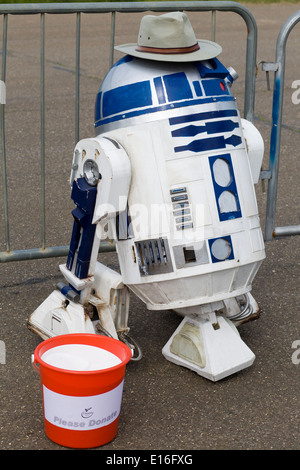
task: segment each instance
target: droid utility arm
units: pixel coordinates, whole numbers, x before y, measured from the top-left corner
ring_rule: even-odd
[[[124,149],[114,141],[100,136],[96,138],[84,139],[77,144],[75,148],[71,178],[72,191],[71,196],[76,206],[72,213],[74,220],[69,252],[66,264],[59,267],[69,285],[65,290],[71,291],[80,296],[80,302],[83,306],[88,303],[91,290],[93,286],[95,270],[100,243],[104,236],[104,227],[108,221],[126,209],[131,176],[131,168],[129,159]]]

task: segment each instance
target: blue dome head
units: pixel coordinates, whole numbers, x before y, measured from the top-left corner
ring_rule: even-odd
[[[212,101],[232,100],[232,96],[230,91],[231,77],[229,72],[218,59],[214,58],[207,61],[184,63],[174,63],[151,61],[132,57],[128,55],[117,62],[110,70],[104,79],[98,93],[95,106],[95,127],[98,134],[110,130],[131,125],[131,118],[140,119],[142,123],[151,116],[150,119],[160,119],[155,113]]]

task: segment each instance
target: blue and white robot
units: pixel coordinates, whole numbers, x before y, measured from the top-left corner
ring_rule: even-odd
[[[138,296],[149,310],[175,310],[184,318],[162,351],[167,360],[193,370],[203,377],[216,381],[251,365],[256,357],[241,338],[237,328],[239,324],[259,316],[259,308],[251,293],[253,280],[265,256],[254,185],[258,182],[264,148],[262,137],[252,123],[241,119],[230,87],[237,75],[232,68],[226,69],[217,58],[223,49],[214,42],[196,39],[191,23],[184,13],[176,12],[160,15],[147,15],[142,18],[137,44],[127,44],[115,48],[126,55],[113,66],[103,81],[96,99],[95,114],[96,137],[82,140],[75,147],[71,176],[74,224],[67,263],[59,267],[65,279],[29,318],[29,327],[45,338],[56,335],[75,332],[104,333],[128,342],[134,351],[134,344],[128,336],[129,291]],[[112,270],[98,261],[99,244],[107,238],[115,240],[121,273]]]

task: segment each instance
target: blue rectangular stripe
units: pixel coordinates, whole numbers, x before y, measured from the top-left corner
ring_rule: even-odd
[[[195,92],[197,96],[201,96],[203,95],[200,83],[199,81],[193,81],[193,84]]]
[[[179,128],[172,131],[171,133],[173,137],[188,137],[195,136],[201,133],[214,134],[219,133],[232,132],[235,128],[240,127],[238,123],[231,120],[223,120],[221,121],[214,121],[206,122],[202,125],[196,126],[198,125],[190,125]]]
[[[215,119],[217,118],[226,117],[237,116],[238,114],[237,110],[233,109],[229,109],[227,110],[213,111],[191,114],[189,114],[185,116],[178,116],[170,118],[169,121],[170,125],[175,125],[177,124],[191,122],[201,120]]]
[[[187,78],[184,72],[177,73],[163,76],[163,78],[168,96],[168,100],[172,102],[181,100],[185,99],[189,99],[193,98],[192,92]]]
[[[185,145],[179,146],[174,148],[174,152],[181,152],[185,151],[198,152],[221,149],[225,149],[228,144],[235,147],[242,143],[242,138],[236,135],[232,135],[232,136],[228,138],[224,138],[224,136],[221,136],[209,138],[194,140],[189,143]]]
[[[206,80],[202,80],[202,85],[204,89],[206,96],[213,96],[228,95],[229,93],[227,87],[223,81],[224,80],[216,79],[210,79]]]
[[[161,77],[158,77],[154,78],[154,83],[158,99],[159,104],[164,104],[166,101],[166,99],[162,81]]]
[[[123,86],[113,89],[103,93],[103,117],[113,115],[124,111],[136,109],[152,105],[152,97],[151,92],[150,81],[146,81]]]

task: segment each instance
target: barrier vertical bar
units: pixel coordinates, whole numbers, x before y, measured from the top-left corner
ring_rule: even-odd
[[[215,42],[216,40],[216,12],[214,9],[211,13],[211,40]]]
[[[256,65],[257,43],[257,26],[255,20],[250,14],[244,17],[246,23],[248,27],[247,46],[246,55],[246,68],[245,83],[244,106],[244,117],[248,120],[253,123],[254,121],[255,95]]]
[[[80,132],[79,127],[80,126],[79,121],[80,118],[79,115],[80,86],[80,37],[81,17],[81,13],[77,11],[76,16],[76,72],[75,95],[75,144],[79,141]]]
[[[40,128],[41,140],[41,183],[41,213],[42,211],[41,220],[42,225],[41,232],[41,246],[44,250],[46,246],[46,230],[45,199],[45,14],[41,12],[40,19],[40,88],[40,99],[41,129]]]
[[[111,16],[111,33],[110,52],[110,67],[112,67],[114,62],[114,48],[115,30],[115,26],[116,12],[114,11],[112,11]]]
[[[1,119],[1,142],[2,160],[3,182],[4,204],[4,210],[5,232],[6,251],[9,252],[10,250],[9,218],[8,213],[8,202],[7,179],[6,154],[5,135],[5,103],[0,103],[1,111],[0,115]],[[6,70],[7,48],[7,37],[8,19],[8,15],[4,13],[3,20],[3,34],[2,57],[2,64],[1,79],[5,87],[6,81]]]

